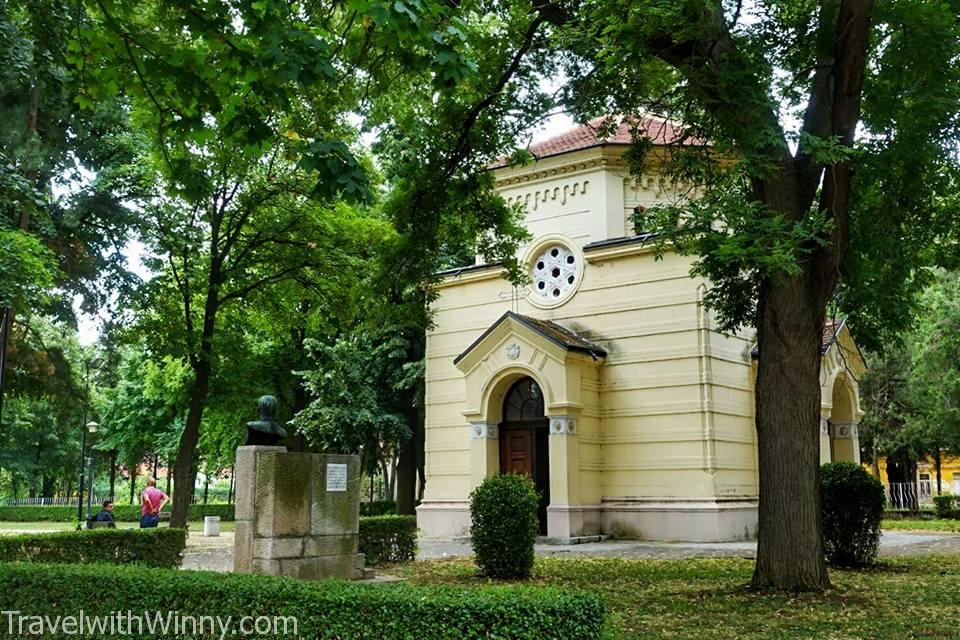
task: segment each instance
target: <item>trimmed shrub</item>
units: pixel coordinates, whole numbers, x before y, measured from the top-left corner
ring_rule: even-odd
[[[0,521],[13,522],[33,522],[37,521],[70,522],[76,520],[77,512],[77,506],[0,506]],[[222,521],[234,521],[234,504],[194,504],[189,507],[188,519],[192,521],[202,521],[205,515],[220,516]],[[134,522],[139,520],[140,514],[140,505],[114,504],[114,519],[119,522]],[[93,512],[99,512],[100,504],[93,504]]]
[[[0,506],[0,521],[11,522],[30,522],[37,521],[68,522],[75,521],[77,517],[77,506]]]
[[[233,634],[240,635],[239,620],[263,617],[281,617],[277,636],[326,639],[377,640],[475,640],[495,638],[518,640],[595,640],[601,637],[605,607],[597,596],[550,588],[507,586],[490,586],[478,588],[416,587],[407,584],[365,585],[332,580],[313,582],[278,577],[124,567],[60,565],[0,564],[0,590],[4,595],[4,609],[18,611],[18,616],[47,615],[59,611],[71,616],[83,609],[84,617],[109,616],[118,611],[142,612],[175,611],[193,616],[218,616],[221,621],[231,616]],[[133,621],[137,637],[172,637],[142,623],[142,629]],[[283,618],[289,623],[284,632]]]
[[[483,574],[493,578],[528,578],[531,572],[534,560],[534,546],[539,529],[537,511],[539,498],[533,481],[527,476],[511,474],[497,474],[483,481],[470,495],[471,527],[471,539],[477,564]]]
[[[846,567],[864,566],[873,562],[877,556],[880,533],[880,527],[886,500],[883,484],[859,465],[851,462],[835,462],[823,465],[820,469],[821,514],[826,558],[831,564]]]
[[[936,511],[936,517],[939,519],[960,519],[960,495],[944,494],[935,496],[933,498]]]
[[[361,517],[359,523],[359,551],[365,554],[367,564],[371,566],[389,562],[409,562],[415,559],[417,548],[417,528],[415,516],[382,515],[384,516]]]
[[[28,535],[0,536],[0,562],[52,563],[97,563],[120,564],[135,563],[157,568],[175,568],[180,566],[186,542],[186,531],[182,529],[158,528],[145,530],[101,529]]]
[[[380,500],[382,501],[364,502],[360,502],[360,515],[366,517],[371,516],[392,515],[396,514],[396,502],[391,500]]]

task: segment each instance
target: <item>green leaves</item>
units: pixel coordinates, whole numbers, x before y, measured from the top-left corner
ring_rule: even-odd
[[[315,175],[316,184],[311,193],[314,198],[325,201],[341,198],[349,203],[370,199],[369,181],[362,168],[345,143],[339,140],[330,140],[318,138],[303,146],[301,158],[297,165],[299,169]]]
[[[152,612],[159,601],[175,612],[197,611],[235,621],[246,616],[275,620],[283,635],[326,640],[344,639],[375,640],[487,640],[494,637],[518,640],[598,640],[604,633],[605,608],[600,597],[562,589],[513,586],[482,586],[475,588],[455,588],[447,586],[416,587],[406,584],[383,586],[342,581],[308,581],[258,575],[224,574],[202,571],[183,571],[124,566],[66,564],[42,566],[25,563],[0,564],[0,585],[8,594],[8,606],[26,616],[41,615],[62,606],[64,612],[84,610],[88,620],[101,615],[105,621],[119,611]],[[90,584],[98,583],[100,590],[95,603],[91,603]],[[162,637],[170,633],[144,634],[140,637]]]
[[[731,184],[730,188],[711,190],[702,196],[689,201],[652,207],[634,214],[633,219],[637,233],[653,234],[652,240],[662,251],[673,250],[683,255],[697,256],[690,275],[706,277],[711,284],[706,301],[717,311],[721,330],[733,332],[753,321],[760,283],[764,279],[781,279],[799,274],[803,264],[811,254],[829,242],[832,223],[823,213],[814,211],[802,219],[792,221],[754,200],[741,188]]]
[[[525,579],[530,577],[534,561],[534,546],[539,529],[537,514],[539,498],[533,479],[524,475],[498,473],[486,479],[470,493],[471,543],[476,556],[476,564],[484,576],[496,579]]]
[[[821,518],[823,525],[823,538],[826,557],[831,564],[843,567],[861,567],[873,564],[877,556],[881,532],[880,527],[886,501],[884,486],[879,479],[870,475],[861,465],[851,462],[834,462],[821,466],[819,472]]]
[[[381,456],[409,439],[415,426],[408,423],[406,413],[415,401],[416,387],[412,387],[405,368],[411,347],[400,328],[387,326],[379,329],[369,328],[325,340],[308,340],[307,347],[316,368],[302,373],[304,386],[314,400],[291,421],[313,444],[331,452],[362,454],[362,463],[367,472],[376,470]]]
[[[936,455],[939,450],[954,450],[960,447],[960,339],[960,278],[956,272],[937,273],[935,283],[925,289],[919,299],[915,321],[910,331],[902,335],[899,341],[885,346],[884,350],[869,357],[870,368],[861,384],[864,407],[867,444],[875,445],[880,454],[912,461]]]
[[[187,536],[187,530],[166,527],[146,530],[132,529],[107,529],[26,535],[3,536],[0,540],[0,558],[3,562],[84,564],[89,563],[101,563],[107,565],[136,564],[148,567],[175,569],[180,566]]]
[[[56,265],[52,252],[34,235],[18,230],[0,230],[0,307],[19,307],[28,303],[33,304],[45,297],[53,285]]]

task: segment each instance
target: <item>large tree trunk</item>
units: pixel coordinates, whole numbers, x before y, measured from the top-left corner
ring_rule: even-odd
[[[45,473],[42,477],[41,488],[41,497],[53,497],[55,485],[55,481],[53,476]]]
[[[424,457],[424,413],[422,409],[411,405],[406,415],[413,432],[411,438],[400,446],[396,471],[396,493],[397,513],[403,515],[415,515],[415,506],[422,499],[425,482]]]
[[[759,362],[756,390],[756,421],[759,461],[759,530],[757,560],[752,586],[759,588],[773,587],[792,590],[822,590],[830,586],[825,560],[821,532],[818,474],[819,464],[819,428],[821,340],[824,312],[809,300],[805,279],[801,276],[766,285],[761,295],[758,326]]]
[[[178,452],[174,465],[174,483],[177,497],[173,502],[170,524],[171,527],[185,528],[190,504],[192,500],[196,474],[195,453],[199,438],[199,430],[208,393],[212,369],[213,341],[216,317],[219,306],[217,299],[216,286],[211,285],[206,301],[200,351],[194,365],[195,378],[185,427],[180,440]]]
[[[110,465],[109,488],[109,500],[115,500],[115,488],[117,464],[117,450],[112,450],[110,454]]]
[[[194,456],[199,439],[199,429],[205,402],[208,394],[211,369],[209,359],[201,359],[195,371],[196,378],[191,395],[190,405],[185,427],[180,440],[178,453],[174,465],[174,481],[176,493],[171,513],[170,527],[185,528],[195,480]]]
[[[936,488],[937,495],[942,495],[942,449],[937,445],[935,453]]]
[[[131,505],[134,504],[135,492],[136,481],[139,464],[139,462],[133,464],[130,470],[130,486],[129,501]]]
[[[306,361],[306,354],[305,341],[307,334],[307,316],[310,306],[303,300],[296,308],[301,320],[300,324],[291,329],[291,341],[298,365]],[[291,417],[293,417],[306,408],[309,403],[306,389],[301,381],[297,381],[292,391],[292,412]],[[288,442],[288,450],[295,452],[304,452],[308,450],[307,439],[298,427],[292,434]]]
[[[417,495],[416,499],[418,503],[423,501],[425,493],[425,489],[427,481],[425,470],[425,457],[424,452],[425,444],[425,436],[422,430],[418,435],[418,450],[420,454],[417,467],[418,478]]]
[[[415,515],[417,477],[417,465],[418,461],[417,448],[417,437],[415,435],[400,446],[398,463],[396,473],[396,493],[397,513],[403,515]]]

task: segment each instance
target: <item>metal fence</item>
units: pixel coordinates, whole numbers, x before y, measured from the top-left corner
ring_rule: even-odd
[[[20,498],[16,499],[10,498],[0,499],[0,506],[77,506],[78,500],[76,495],[71,497],[54,497]],[[92,504],[101,504],[105,501],[112,498],[104,496],[93,496],[91,500]],[[84,495],[84,504],[88,497]]]
[[[916,510],[922,505],[928,505],[932,504],[932,490],[931,481],[927,480],[921,480],[914,483],[891,483],[886,486],[886,491],[889,508]]]

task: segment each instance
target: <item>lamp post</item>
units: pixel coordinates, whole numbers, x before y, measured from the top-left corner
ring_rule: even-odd
[[[93,453],[93,443],[91,442],[87,459],[88,477],[88,486],[86,510],[86,517],[89,521],[91,514],[91,506],[94,490],[94,475],[93,464],[94,460]],[[86,424],[88,432],[92,434],[97,431],[98,423],[92,421]]]
[[[80,477],[78,493],[78,519],[81,523],[84,522],[83,512],[84,492],[84,484],[86,473],[84,466],[84,457],[87,452],[87,433],[95,433],[99,424],[92,421],[85,424],[82,433],[80,459],[81,464],[80,471]],[[90,485],[87,498],[87,515],[89,518],[90,510],[90,502],[92,498],[92,447],[88,461],[90,469]]]
[[[86,440],[87,432],[93,433],[99,425],[94,422],[87,422],[88,412],[90,403],[89,382],[90,367],[98,367],[102,361],[100,358],[84,361],[85,400],[83,420],[85,424],[82,431],[80,458],[80,467],[78,497],[78,521],[83,522],[83,505],[85,473],[84,464],[84,456],[86,452]],[[92,475],[89,488],[92,493]]]

